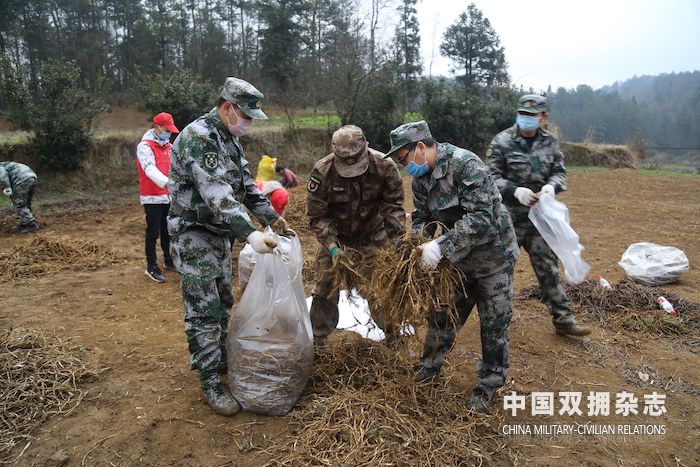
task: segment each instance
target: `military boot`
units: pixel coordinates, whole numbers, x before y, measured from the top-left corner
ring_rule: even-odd
[[[33,232],[39,229],[39,226],[37,222],[33,221],[27,224],[23,224],[19,226],[19,231],[22,233],[28,233]]]
[[[493,398],[495,392],[495,388],[487,388],[480,385],[474,390],[472,395],[467,404],[468,410],[476,412],[484,412],[487,410],[488,406]]]
[[[555,330],[556,334],[563,336],[584,336],[589,335],[592,331],[592,329],[586,326],[582,326],[578,325],[575,321],[565,323],[555,324]]]
[[[440,372],[439,368],[430,367],[426,367],[420,364],[414,367],[415,375],[415,381],[419,383],[429,381],[435,379],[439,376]]]
[[[227,388],[221,381],[219,375],[214,375],[205,382],[201,383],[202,394],[207,403],[211,406],[214,411],[222,415],[230,416],[240,412],[240,405],[233,397]]]

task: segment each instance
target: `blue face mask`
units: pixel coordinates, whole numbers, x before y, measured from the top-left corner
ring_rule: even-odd
[[[423,175],[428,172],[429,166],[427,161],[421,165],[416,164],[415,161],[411,161],[405,168],[409,175],[413,177],[419,177]]]
[[[169,141],[171,134],[171,133],[166,131],[164,132],[163,132],[156,134],[157,138],[161,140],[166,142]]]
[[[516,119],[516,123],[521,130],[530,132],[536,130],[539,126],[539,116],[534,116],[517,114]]]

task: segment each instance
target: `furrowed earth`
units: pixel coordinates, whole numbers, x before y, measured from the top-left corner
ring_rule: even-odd
[[[6,209],[0,226],[0,254],[11,252],[37,238],[87,241],[115,254],[62,262],[54,257],[43,267],[22,269],[11,278],[0,273],[0,329],[31,328],[59,337],[96,375],[76,383],[86,393],[74,411],[50,417],[19,442],[4,458],[22,465],[275,465],[289,458],[290,452],[278,447],[293,445],[300,433],[292,415],[312,403],[314,392],[308,389],[291,414],[280,418],[244,413],[229,418],[216,415],[200,398],[197,375],[189,369],[178,275],[166,270],[167,282],[158,285],[145,277],[143,256],[144,216],[136,195],[95,202],[70,202],[39,206],[35,214],[44,228],[35,234],[23,235],[14,232],[15,215]],[[487,440],[490,453],[482,458],[485,464],[578,465],[700,465],[700,352],[697,329],[678,335],[626,330],[575,306],[580,320],[593,326],[594,334],[583,339],[557,337],[542,303],[521,297],[515,300],[511,334],[509,384],[499,392],[490,415],[473,419],[491,426],[496,436]],[[630,243],[646,241],[682,248],[690,260],[691,268],[678,283],[662,287],[687,300],[700,304],[700,219],[698,178],[648,174],[628,169],[571,173],[569,191],[557,197],[569,207],[573,226],[585,247],[584,258],[592,265],[591,280],[602,274],[613,286],[626,278],[617,263]],[[440,390],[450,394],[464,394],[462,418],[467,424],[472,418],[466,412],[466,402],[477,381],[474,366],[480,354],[478,318],[475,312],[459,334],[443,374]],[[616,392],[629,391],[639,398],[654,391],[666,395],[666,413],[657,417],[642,414],[628,415],[586,416],[586,395],[591,391],[609,391],[614,402]],[[503,396],[513,391],[525,396],[535,392],[583,392],[582,415],[530,416],[530,397],[525,410],[514,416],[503,410]],[[505,425],[584,424],[665,425],[665,435],[612,434],[515,436],[502,434]],[[527,255],[523,252],[515,267],[515,294],[536,283]],[[300,234],[306,257],[313,255],[318,244],[306,227],[292,225]],[[410,354],[401,361],[416,362],[426,327],[418,326],[418,339],[409,344]],[[337,331],[331,339],[335,346],[352,345],[348,332]],[[410,180],[405,180],[407,210],[411,211]],[[378,437],[366,449],[381,450],[383,441]],[[396,381],[397,387],[414,384],[409,376]],[[304,198],[304,188],[293,190],[292,197]],[[342,458],[328,458],[328,465],[342,464]],[[399,443],[390,449],[410,449],[411,440],[402,448]],[[429,398],[422,410],[430,413]],[[307,295],[314,284],[305,282]],[[234,247],[234,262],[241,248]],[[480,463],[477,455],[467,463]]]

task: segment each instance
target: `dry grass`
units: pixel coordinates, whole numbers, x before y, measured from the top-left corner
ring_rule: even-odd
[[[457,291],[464,291],[465,278],[461,272],[447,260],[441,261],[435,270],[427,270],[421,266],[421,256],[416,247],[428,239],[406,235],[401,240],[400,246],[380,249],[371,256],[365,256],[354,250],[348,250],[349,261],[340,262],[337,266],[340,272],[337,288],[350,290],[354,288],[369,302],[374,320],[396,329],[409,325],[416,326],[424,324],[428,314],[437,310],[447,310],[454,313],[454,298]]]
[[[109,264],[114,264],[122,262],[126,259],[118,255],[106,247],[87,241],[66,236],[58,236],[49,234],[35,236],[28,244],[19,245],[7,250],[0,252],[0,281],[15,281],[21,279],[49,276],[66,269],[77,270],[93,270]]]
[[[309,229],[309,224],[308,217],[306,213],[307,198],[306,191],[306,186],[302,185],[289,190],[289,202],[284,212],[284,218],[292,229],[296,230]]]
[[[661,289],[642,285],[629,281],[613,284],[612,290],[603,289],[595,282],[588,281],[578,285],[565,284],[565,290],[573,302],[581,306],[581,314],[589,317],[603,325],[616,331],[622,330],[656,335],[679,336],[689,338],[691,342],[700,342],[700,305],[687,300],[671,292]],[[679,315],[678,317],[671,316],[659,308],[656,299],[661,295],[665,296],[674,306]],[[540,295],[538,286],[533,286],[519,293],[518,299],[539,299]]]
[[[301,403],[290,415],[291,437],[277,437],[265,451],[276,453],[275,465],[477,465],[483,462],[511,463],[498,430],[501,420],[498,416],[469,413],[465,407],[470,394],[445,379],[438,383],[414,383],[410,359],[402,352],[396,352],[379,343],[372,343],[350,334],[349,339],[328,344],[316,357],[313,374]]]
[[[639,161],[636,155],[625,146],[619,145],[612,145],[596,144],[591,142],[583,143],[561,142],[562,150],[566,156],[567,165],[576,166],[596,166],[614,168],[638,168]]]
[[[69,351],[64,343],[57,337],[48,335],[38,330],[14,329],[0,331],[0,367],[2,371],[0,378],[0,463],[13,462],[20,457],[33,438],[29,435],[33,429],[52,416],[69,413],[79,405],[85,393],[77,387],[82,378],[95,375],[79,358]],[[24,445],[24,449],[11,460],[10,452],[17,446]]]

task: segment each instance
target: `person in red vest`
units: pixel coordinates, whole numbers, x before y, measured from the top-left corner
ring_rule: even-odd
[[[171,114],[163,112],[156,115],[153,119],[153,128],[146,132],[137,147],[137,167],[139,175],[140,202],[144,208],[146,219],[145,252],[147,261],[146,276],[157,282],[162,283],[166,279],[158,266],[156,255],[156,241],[160,235],[160,242],[164,257],[164,264],[166,268],[175,270],[169,250],[170,238],[168,232],[166,219],[170,204],[170,197],[167,187],[170,164],[170,152],[171,148],[170,137],[172,133],[180,133],[175,125]]]

